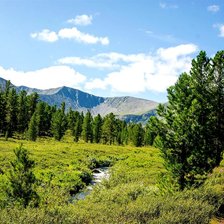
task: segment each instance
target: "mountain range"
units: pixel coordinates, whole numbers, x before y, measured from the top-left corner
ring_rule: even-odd
[[[64,86],[62,87],[43,90],[39,89],[31,88],[24,86],[14,86],[18,92],[24,90],[29,94],[37,92],[41,100],[46,102],[50,105],[56,105],[58,108],[64,101],[67,109],[71,107],[74,110],[85,112],[89,110],[93,116],[99,114],[103,116],[112,112],[119,118],[128,122],[137,122],[146,123],[150,116],[155,115],[156,108],[158,105],[158,103],[154,101],[138,98],[128,96],[120,97],[101,97],[90,94],[79,90]],[[0,78],[0,86],[4,86],[7,80]]]

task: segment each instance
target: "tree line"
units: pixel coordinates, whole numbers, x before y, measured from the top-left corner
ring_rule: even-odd
[[[71,109],[70,107],[67,112],[65,103],[61,104],[60,109],[55,106],[51,106],[45,102],[39,100],[39,97],[37,93],[33,93],[28,95],[26,91],[24,90],[17,92],[16,89],[11,86],[10,81],[7,81],[6,85],[0,89],[0,135],[5,137],[6,139],[17,136],[23,137],[29,140],[35,141],[37,137],[46,136],[54,137],[56,140],[60,141],[65,134],[67,130],[70,130],[75,142],[82,140],[86,142],[94,143],[113,144],[124,145],[131,144],[135,146],[140,146],[152,144],[151,137],[147,132],[148,128],[136,123],[128,123],[119,119],[112,113],[109,114],[103,117],[99,114],[93,117],[89,110],[85,114]]]

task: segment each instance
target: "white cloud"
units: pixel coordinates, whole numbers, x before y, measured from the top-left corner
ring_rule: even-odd
[[[176,60],[179,57],[188,55],[193,53],[197,51],[197,46],[193,44],[183,44],[175,47],[171,47],[166,49],[162,48],[158,49],[157,52],[157,53],[160,57],[160,58],[168,61],[172,60]]]
[[[222,27],[221,25],[219,29],[220,31],[220,35],[218,36],[223,37],[224,37],[224,25],[222,25]]]
[[[73,19],[69,19],[67,22],[72,24],[75,25],[85,26],[93,24],[92,23],[92,19],[94,18],[90,15],[91,16],[87,15],[83,14],[84,15],[79,15],[77,16]]]
[[[88,58],[72,57],[67,57],[59,59],[58,62],[60,64],[79,65],[84,66],[101,69],[113,69],[120,68],[122,63],[126,64],[127,63],[139,61],[143,59],[144,58],[144,54],[133,54],[127,55],[114,52],[109,52],[111,53],[104,53],[98,54],[93,57]]]
[[[174,4],[168,4],[164,2],[162,2],[158,5],[163,9],[178,9],[179,8],[178,5]]]
[[[174,84],[178,77],[182,72],[187,72],[190,70],[192,58],[189,56],[197,51],[197,46],[193,44],[186,44],[173,47],[164,49],[164,48],[158,49],[153,55],[152,53],[146,54],[139,54],[130,56],[126,55],[126,62],[129,60],[127,64],[120,66],[119,70],[109,73],[104,79],[100,79],[92,80],[84,85],[87,90],[111,88],[113,92],[128,93],[138,93],[146,91],[165,92],[169,86]],[[121,59],[121,54],[116,54],[120,57],[114,57]]]
[[[215,13],[216,11],[217,13],[220,9],[219,5],[211,5],[207,7],[207,10]]]
[[[90,44],[95,44],[99,43],[103,45],[107,45],[109,44],[109,40],[108,37],[98,37],[90,34],[84,33],[80,31],[75,27],[71,28],[66,28],[62,29],[58,32],[58,36],[63,39],[71,39],[76,40],[76,41],[85,43]]]
[[[214,28],[218,28],[220,33],[219,32],[219,37],[224,37],[224,24],[214,24],[213,26]]]
[[[54,42],[58,40],[58,38],[57,34],[53,31],[47,30],[49,29],[45,29],[40,32],[38,33],[31,33],[30,35],[33,39],[37,39],[43,41],[50,42]]]
[[[61,86],[67,86],[75,88],[78,88],[80,84],[84,82],[86,78],[85,76],[79,73],[73,69],[67,66],[54,66],[38,70],[25,72],[23,71],[17,71],[11,68],[9,69],[4,69],[4,68],[0,66],[0,71],[1,77],[7,80],[11,80],[12,83],[18,86],[23,85],[34,88],[44,89],[60,87]]]

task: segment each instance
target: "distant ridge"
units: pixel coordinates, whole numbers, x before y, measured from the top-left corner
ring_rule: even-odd
[[[101,114],[99,115],[104,116],[112,112],[121,119],[125,120],[129,122],[137,122],[146,123],[150,116],[155,115],[155,110],[158,105],[158,103],[154,101],[138,98],[128,96],[120,97],[101,97],[90,94],[79,90],[64,86],[56,88],[48,89],[44,90],[26,87],[27,86],[13,86],[19,91],[25,90],[29,94],[36,92],[40,96],[40,100],[46,102],[50,105],[56,105],[58,108],[64,101],[67,109],[71,107],[74,110],[84,113],[89,110],[93,115]],[[6,80],[0,78],[0,86],[5,86]]]

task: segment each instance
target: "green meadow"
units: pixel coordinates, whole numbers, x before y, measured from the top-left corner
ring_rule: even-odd
[[[224,194],[224,163],[213,171],[203,186],[192,190],[176,191],[174,186],[164,177],[166,173],[160,153],[158,149],[151,147],[145,147],[139,148],[131,146],[122,146],[81,143],[74,143],[68,134],[59,142],[49,138],[40,138],[36,142],[14,139],[10,139],[7,141],[0,139],[0,201],[1,208],[0,213],[0,223],[82,223],[201,223],[210,223],[213,217],[212,223],[218,223],[214,217],[218,217],[223,214]],[[37,192],[40,198],[39,207],[31,206],[24,208],[8,199],[6,193],[8,185],[8,174],[11,167],[9,162],[15,159],[13,150],[21,145],[29,151],[31,157],[35,162],[34,173],[37,179]],[[84,200],[74,200],[73,196],[78,192],[83,191],[90,183],[93,177],[93,169],[99,167],[109,167],[109,178],[94,186],[90,194]]]

